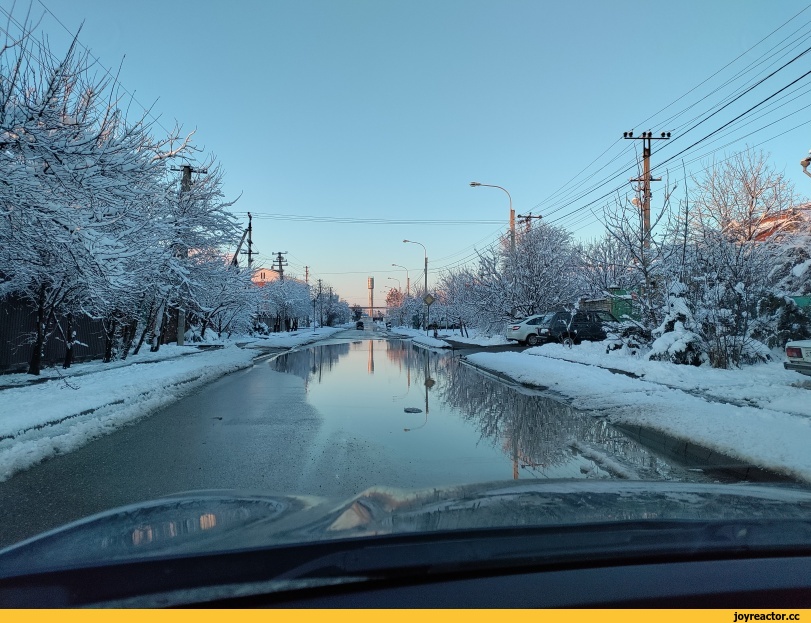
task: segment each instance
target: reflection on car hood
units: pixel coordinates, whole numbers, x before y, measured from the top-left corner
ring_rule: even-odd
[[[512,481],[411,491],[374,487],[347,501],[337,503],[329,499],[303,496],[255,494],[225,491],[203,491],[180,494],[108,511],[70,524],[0,551],[0,577],[119,561],[226,551],[364,536],[446,531],[659,520],[707,520],[811,519],[811,492],[806,489],[766,485],[709,485],[651,482],[585,481],[547,481],[534,483]]]

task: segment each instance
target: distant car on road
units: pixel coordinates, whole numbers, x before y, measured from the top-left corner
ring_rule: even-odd
[[[508,326],[505,332],[506,339],[528,344],[532,346],[539,344],[540,342],[538,331],[539,326],[549,317],[553,316],[555,313],[546,313],[548,314],[533,315]]]
[[[607,338],[606,324],[619,322],[613,315],[608,312],[600,310],[590,310],[588,311],[576,311],[573,316],[571,312],[559,312],[547,315],[537,328],[539,342],[545,343],[550,342],[561,342],[568,345],[576,344],[582,341],[601,341]]]
[[[356,324],[356,329],[359,330],[363,330],[364,328],[364,322],[362,321],[357,321]]]
[[[784,369],[793,370],[811,376],[811,340],[804,340],[800,341],[790,341],[785,345],[785,350],[788,361],[784,363]]]

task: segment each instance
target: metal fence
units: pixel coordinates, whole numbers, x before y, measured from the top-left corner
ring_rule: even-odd
[[[0,373],[15,372],[23,372],[27,369],[33,350],[33,338],[36,325],[36,310],[24,300],[12,296],[0,300]],[[103,326],[101,321],[84,316],[74,316],[71,324],[72,330],[76,331],[76,339],[87,346],[75,344],[73,362],[79,362],[102,357],[104,352]],[[63,364],[65,353],[65,342],[59,329],[52,320],[47,326],[48,335],[43,354],[43,367]],[[66,317],[57,315],[56,320],[66,333],[68,324]]]

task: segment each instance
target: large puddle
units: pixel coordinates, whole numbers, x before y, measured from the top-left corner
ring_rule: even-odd
[[[623,478],[653,480],[718,481],[718,476],[689,469],[663,459],[596,417],[585,414],[538,392],[507,384],[460,362],[454,355],[421,349],[404,340],[365,340],[327,343],[280,356],[269,364],[275,370],[304,378],[308,402],[324,417],[320,435],[325,439],[338,435],[376,445],[390,463],[402,469],[402,480],[415,487],[508,479],[597,478]]]

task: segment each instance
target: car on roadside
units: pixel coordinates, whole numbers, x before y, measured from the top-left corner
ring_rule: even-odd
[[[606,339],[611,323],[618,323],[617,319],[609,312],[601,310],[581,310],[573,313],[564,311],[554,313],[546,316],[537,328],[538,336],[538,343],[560,342],[570,346],[585,341],[601,341]]]
[[[533,315],[509,325],[505,332],[505,339],[528,344],[532,346],[536,345],[540,343],[538,329],[552,314],[548,314]]]
[[[357,330],[364,330],[364,322],[362,321],[357,321],[355,326]]]
[[[796,341],[790,341],[786,344],[785,349],[786,356],[788,360],[783,364],[785,369],[792,370],[811,376],[811,340],[798,340]]]

